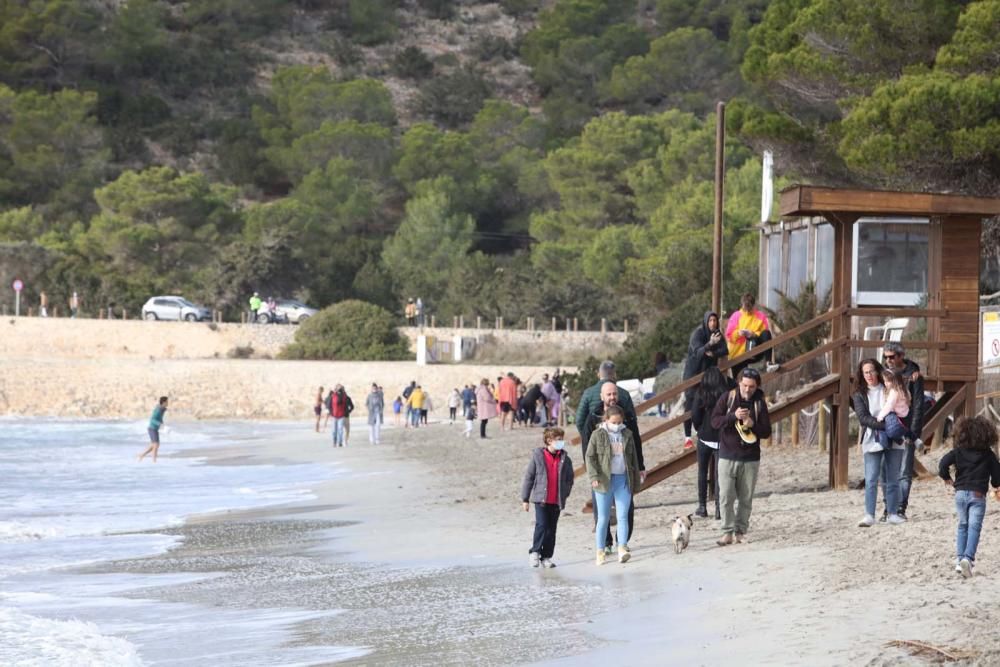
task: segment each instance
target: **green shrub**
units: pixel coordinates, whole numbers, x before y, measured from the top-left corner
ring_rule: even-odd
[[[429,77],[434,71],[434,63],[420,48],[413,46],[408,46],[394,57],[391,64],[391,70],[394,75],[401,78],[416,79],[423,79]]]
[[[392,314],[379,306],[356,300],[346,300],[326,308],[300,325],[295,335],[295,341],[284,348],[279,356],[285,359],[319,359],[345,361],[359,361],[402,360],[411,358],[408,344],[398,333],[396,321]]]

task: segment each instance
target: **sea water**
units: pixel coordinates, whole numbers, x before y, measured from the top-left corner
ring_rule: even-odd
[[[231,509],[251,508],[311,498],[309,487],[343,473],[330,465],[209,465],[195,455],[164,456],[211,446],[229,446],[286,430],[288,425],[183,424],[166,428],[158,462],[136,462],[136,456],[148,445],[145,422],[0,418],[0,665],[74,665],[213,664],[286,664],[337,660],[346,648],[314,649],[311,655],[282,654],[279,648],[289,626],[316,614],[299,610],[217,610],[115,597],[115,593],[138,587],[193,579],[211,575],[77,575],[72,568],[89,564],[155,555],[167,551],[182,538],[155,533],[156,529],[180,525],[188,515]],[[225,650],[227,637],[239,649]]]

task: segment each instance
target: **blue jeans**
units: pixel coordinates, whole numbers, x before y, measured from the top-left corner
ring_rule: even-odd
[[[967,490],[958,490],[955,494],[955,502],[958,519],[958,524],[956,546],[956,554],[959,559],[967,559],[974,562],[980,536],[982,524],[986,508],[986,499],[985,494]]]
[[[333,432],[332,434],[334,446],[343,446],[345,438],[345,430],[344,426],[345,422],[345,417],[334,418]]]
[[[612,500],[614,500],[617,518],[617,536],[619,548],[627,545],[629,524],[628,517],[628,511],[632,501],[632,497],[628,483],[628,478],[626,474],[613,474],[611,477],[610,488],[608,492],[604,493],[595,490],[594,494],[596,499],[597,523],[595,534],[596,550],[602,550],[605,546],[605,537],[610,525],[610,515]]]
[[[885,480],[885,502],[890,514],[896,514],[899,506],[899,473],[904,451],[890,449],[876,452],[869,452],[864,454],[865,473],[865,513],[874,517],[877,500],[879,475],[884,472]]]
[[[411,423],[414,428],[418,427],[421,419],[422,410],[418,408],[412,408],[410,415],[411,417]]]

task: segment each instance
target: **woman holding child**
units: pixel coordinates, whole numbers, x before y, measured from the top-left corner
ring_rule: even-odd
[[[596,565],[603,565],[606,561],[605,542],[610,520],[612,499],[616,508],[619,563],[626,563],[630,557],[630,551],[628,546],[629,524],[628,514],[633,494],[639,490],[641,484],[638,460],[634,438],[630,430],[624,427],[624,411],[617,405],[606,406],[603,423],[591,435],[586,454],[586,466],[591,485],[595,492],[595,511],[597,515],[597,525],[595,530],[596,548]]]
[[[887,508],[899,507],[899,473],[905,448],[900,440],[892,440],[885,434],[887,422],[877,417],[895,410],[898,397],[891,396],[892,391],[886,387],[881,364],[874,359],[865,359],[860,362],[855,380],[855,393],[851,400],[860,425],[859,441],[864,457],[865,481],[865,517],[859,522],[858,527],[870,527],[874,525],[880,471],[885,470],[885,500]],[[887,522],[894,525],[904,523],[905,519],[894,513],[889,515]]]

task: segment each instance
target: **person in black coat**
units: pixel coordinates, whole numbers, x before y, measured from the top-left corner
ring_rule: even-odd
[[[721,519],[719,504],[719,489],[717,468],[719,440],[718,431],[711,425],[711,414],[720,397],[735,386],[717,367],[710,367],[704,371],[704,377],[694,393],[691,419],[698,435],[697,451],[698,461],[698,474],[697,478],[698,506],[694,515],[707,518],[707,492],[709,471],[713,481],[715,504],[715,520]]]
[[[704,315],[702,324],[694,329],[691,334],[682,377],[686,380],[699,374],[712,367],[717,367],[720,359],[728,356],[728,348],[723,333],[720,329],[718,314],[713,311],[708,311]],[[691,437],[692,431],[692,418],[684,421],[685,449],[691,448],[694,444]],[[684,411],[690,411],[693,406],[693,400],[697,387],[692,387],[685,391]]]

